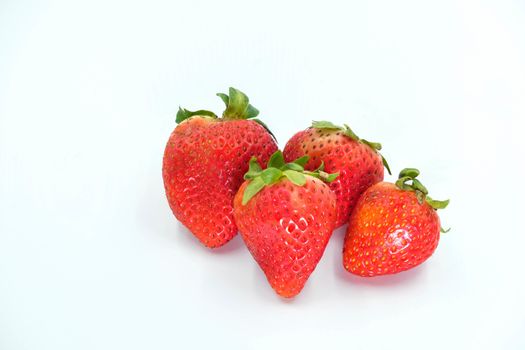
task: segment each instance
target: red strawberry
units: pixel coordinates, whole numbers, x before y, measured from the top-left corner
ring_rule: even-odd
[[[330,188],[335,192],[337,199],[337,215],[336,228],[348,222],[349,216],[361,194],[370,186],[382,180],[384,175],[383,166],[390,172],[387,162],[378,152],[381,148],[381,144],[366,141],[357,137],[347,125],[343,127],[335,125],[330,122],[323,121],[321,122],[313,122],[311,127],[294,135],[288,142],[284,149],[285,160],[290,161],[304,155],[310,156],[310,160],[304,167],[309,170],[316,169],[324,162],[325,170],[330,173],[339,173],[338,178],[330,184]]]
[[[248,161],[253,155],[265,162],[278,148],[271,134],[259,120],[253,119],[259,113],[249,102],[248,97],[238,90],[230,87],[228,95],[218,94],[226,104],[226,109],[220,119],[210,111],[201,110],[193,112],[180,108],[177,117],[178,125],[172,133],[166,146],[163,162],[163,179],[169,204],[175,216],[206,246],[212,248],[224,245],[238,232],[233,219],[233,198],[243,180],[243,175],[248,169]]]
[[[294,163],[285,164],[282,153],[278,151],[272,155],[267,168],[263,171],[254,157],[250,162],[250,171],[244,176],[247,180],[240,188],[234,200],[234,209],[235,219],[243,239],[252,255],[264,272],[270,284],[279,295],[289,298],[299,293],[322,256],[330,236],[334,228],[336,213],[336,202],[335,195],[323,181],[333,181],[337,175],[324,173],[321,168],[314,172],[304,171],[303,167],[309,157],[298,158]]]
[[[435,210],[445,208],[450,201],[439,201],[429,198],[427,189],[415,178],[420,174],[417,169],[406,168],[402,171],[396,184],[381,182],[369,188],[360,198],[352,214],[346,234],[343,251],[343,265],[351,273],[368,277],[389,274],[394,274],[414,267],[422,263],[432,255],[438,244],[440,233],[440,220]]]

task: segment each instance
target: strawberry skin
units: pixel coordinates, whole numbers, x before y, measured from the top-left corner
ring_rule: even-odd
[[[233,216],[233,198],[243,180],[243,175],[248,169],[249,157],[256,156],[265,162],[277,148],[275,141],[263,126],[252,120],[231,120],[212,118],[205,116],[193,115],[178,125],[172,133],[165,148],[162,171],[165,189],[169,205],[176,218],[184,225],[206,246],[212,248],[222,246],[234,237],[237,231]]]
[[[348,222],[350,214],[361,194],[372,185],[383,180],[384,174],[382,158],[378,152],[368,145],[345,135],[344,130],[336,129],[325,129],[311,127],[294,135],[288,142],[284,149],[284,156],[287,161],[306,155],[310,156],[310,161],[306,164],[305,169],[315,169],[320,166],[321,162],[324,162],[326,172],[339,174],[336,180],[328,185],[337,196],[337,215],[336,228]]]
[[[449,203],[431,200],[429,196],[429,202],[422,200],[420,193],[411,189],[402,189],[392,183],[380,182],[367,189],[358,201],[350,219],[344,242],[343,253],[343,264],[346,270],[354,274],[366,277],[398,273],[414,267],[422,263],[432,255],[438,244],[440,236],[440,220],[435,209],[429,203],[438,203],[435,208],[443,208]]]
[[[242,237],[250,252],[265,274],[270,284],[277,294],[286,298],[294,297],[300,292],[322,256],[329,239],[334,228],[336,213],[336,200],[334,194],[324,182],[311,176],[306,176],[306,182],[301,186],[296,185],[286,178],[282,178],[275,183],[265,187],[243,206],[242,200],[250,181],[243,183],[234,199],[234,209],[235,219]]]

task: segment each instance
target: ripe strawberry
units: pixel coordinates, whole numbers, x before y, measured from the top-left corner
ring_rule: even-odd
[[[233,198],[243,180],[243,175],[248,169],[248,161],[253,155],[265,161],[277,150],[277,146],[270,132],[262,122],[254,118],[259,112],[249,102],[247,96],[238,90],[230,87],[229,95],[217,94],[226,103],[226,109],[220,119],[213,112],[202,110],[193,112],[180,108],[176,120],[179,124],[172,133],[166,146],[163,161],[163,179],[169,204],[175,216],[206,246],[212,248],[224,245],[238,232],[233,219]]]
[[[419,265],[432,255],[438,244],[440,233],[440,220],[435,210],[445,208],[450,200],[440,201],[431,199],[426,188],[415,178],[420,174],[417,169],[407,168],[400,172],[399,179],[395,184],[384,182],[373,185],[360,198],[351,216],[344,243],[343,254],[343,265],[351,273],[366,277],[397,273]]]
[[[323,181],[332,182],[337,175],[324,173],[321,168],[314,172],[304,171],[303,167],[309,157],[303,157],[292,163],[285,164],[282,153],[278,151],[272,155],[267,168],[263,171],[254,157],[250,162],[250,169],[245,176],[247,181],[243,183],[234,199],[234,215],[242,237],[252,255],[264,272],[270,284],[279,295],[289,298],[299,293],[322,256],[335,225],[336,211],[336,202],[335,195]]]
[[[378,151],[381,150],[381,144],[367,141],[358,137],[347,125],[341,127],[325,121],[318,122],[314,121],[311,127],[294,135],[288,142],[284,149],[284,156],[287,161],[306,155],[311,156],[309,161],[304,168],[310,170],[317,168],[324,162],[326,172],[339,173],[338,179],[330,184],[330,188],[335,192],[337,199],[337,215],[336,228],[346,223],[359,197],[368,187],[382,180],[384,175],[383,166],[390,172],[388,164]]]

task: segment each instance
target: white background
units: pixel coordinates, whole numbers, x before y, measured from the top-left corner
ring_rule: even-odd
[[[180,349],[192,347],[239,349],[309,348],[318,349],[525,349],[524,194],[523,183],[525,96],[525,4],[520,1],[354,1],[291,2],[175,1],[138,3],[127,1],[0,1],[0,349]],[[214,94],[233,85],[247,93],[283,146],[288,138],[317,118],[349,123],[359,136],[383,143],[384,153],[396,173],[406,165],[421,168],[421,178],[436,199],[452,198],[450,207],[440,213],[444,227],[451,226],[432,258],[419,268],[395,276],[367,279],[350,276],[341,265],[342,230],[335,231],[322,260],[301,294],[293,302],[277,298],[238,236],[221,250],[207,250],[174,218],[166,203],[161,177],[162,154],[179,104],[190,109],[206,108],[222,112],[222,103]]]

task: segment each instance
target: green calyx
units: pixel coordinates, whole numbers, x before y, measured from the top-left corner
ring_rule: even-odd
[[[380,143],[367,141],[367,140],[359,138],[346,123],[342,127],[331,122],[327,121],[312,121],[312,127],[317,129],[321,129],[336,130],[340,131],[346,136],[356,141],[366,145],[371,148],[380,155],[383,164],[386,169],[390,175],[392,174],[389,165],[387,161],[379,151],[382,149],[382,145]]]
[[[249,103],[249,98],[242,92],[230,86],[228,95],[223,93],[217,93],[216,95],[220,97],[225,104],[226,108],[222,115],[222,118],[227,120],[250,119],[255,118],[259,113],[259,111]]]
[[[249,103],[249,99],[246,94],[230,86],[228,94],[220,93],[215,94],[225,103],[226,107],[220,119],[214,112],[206,110],[190,111],[186,109],[179,107],[176,117],[176,122],[180,123],[194,116],[202,116],[214,119],[231,120],[245,120],[250,119],[256,122],[265,128],[272,136],[275,140],[275,137],[266,125],[260,120],[256,118],[259,113],[259,111]]]
[[[428,194],[428,190],[417,178],[420,173],[418,169],[412,168],[405,168],[400,172],[399,177],[395,184],[399,188],[403,190],[415,192],[417,198],[420,204],[424,202],[431,206],[434,210],[443,209],[447,207],[450,201],[449,199],[443,201],[437,200],[432,199]],[[441,232],[447,232],[451,229],[445,230],[441,227]]]
[[[276,183],[282,178],[287,178],[289,181],[298,186],[304,186],[306,182],[306,176],[310,176],[318,178],[325,182],[333,182],[337,177],[339,173],[331,174],[324,172],[324,163],[321,164],[319,168],[314,171],[305,171],[304,167],[308,161],[309,157],[305,156],[301,157],[290,163],[285,163],[282,152],[278,150],[269,158],[267,168],[263,170],[258,162],[256,157],[252,157],[249,162],[249,171],[244,175],[244,179],[250,181],[244,192],[242,200],[242,205],[246,205],[249,201],[252,198],[266,186],[272,185]]]

